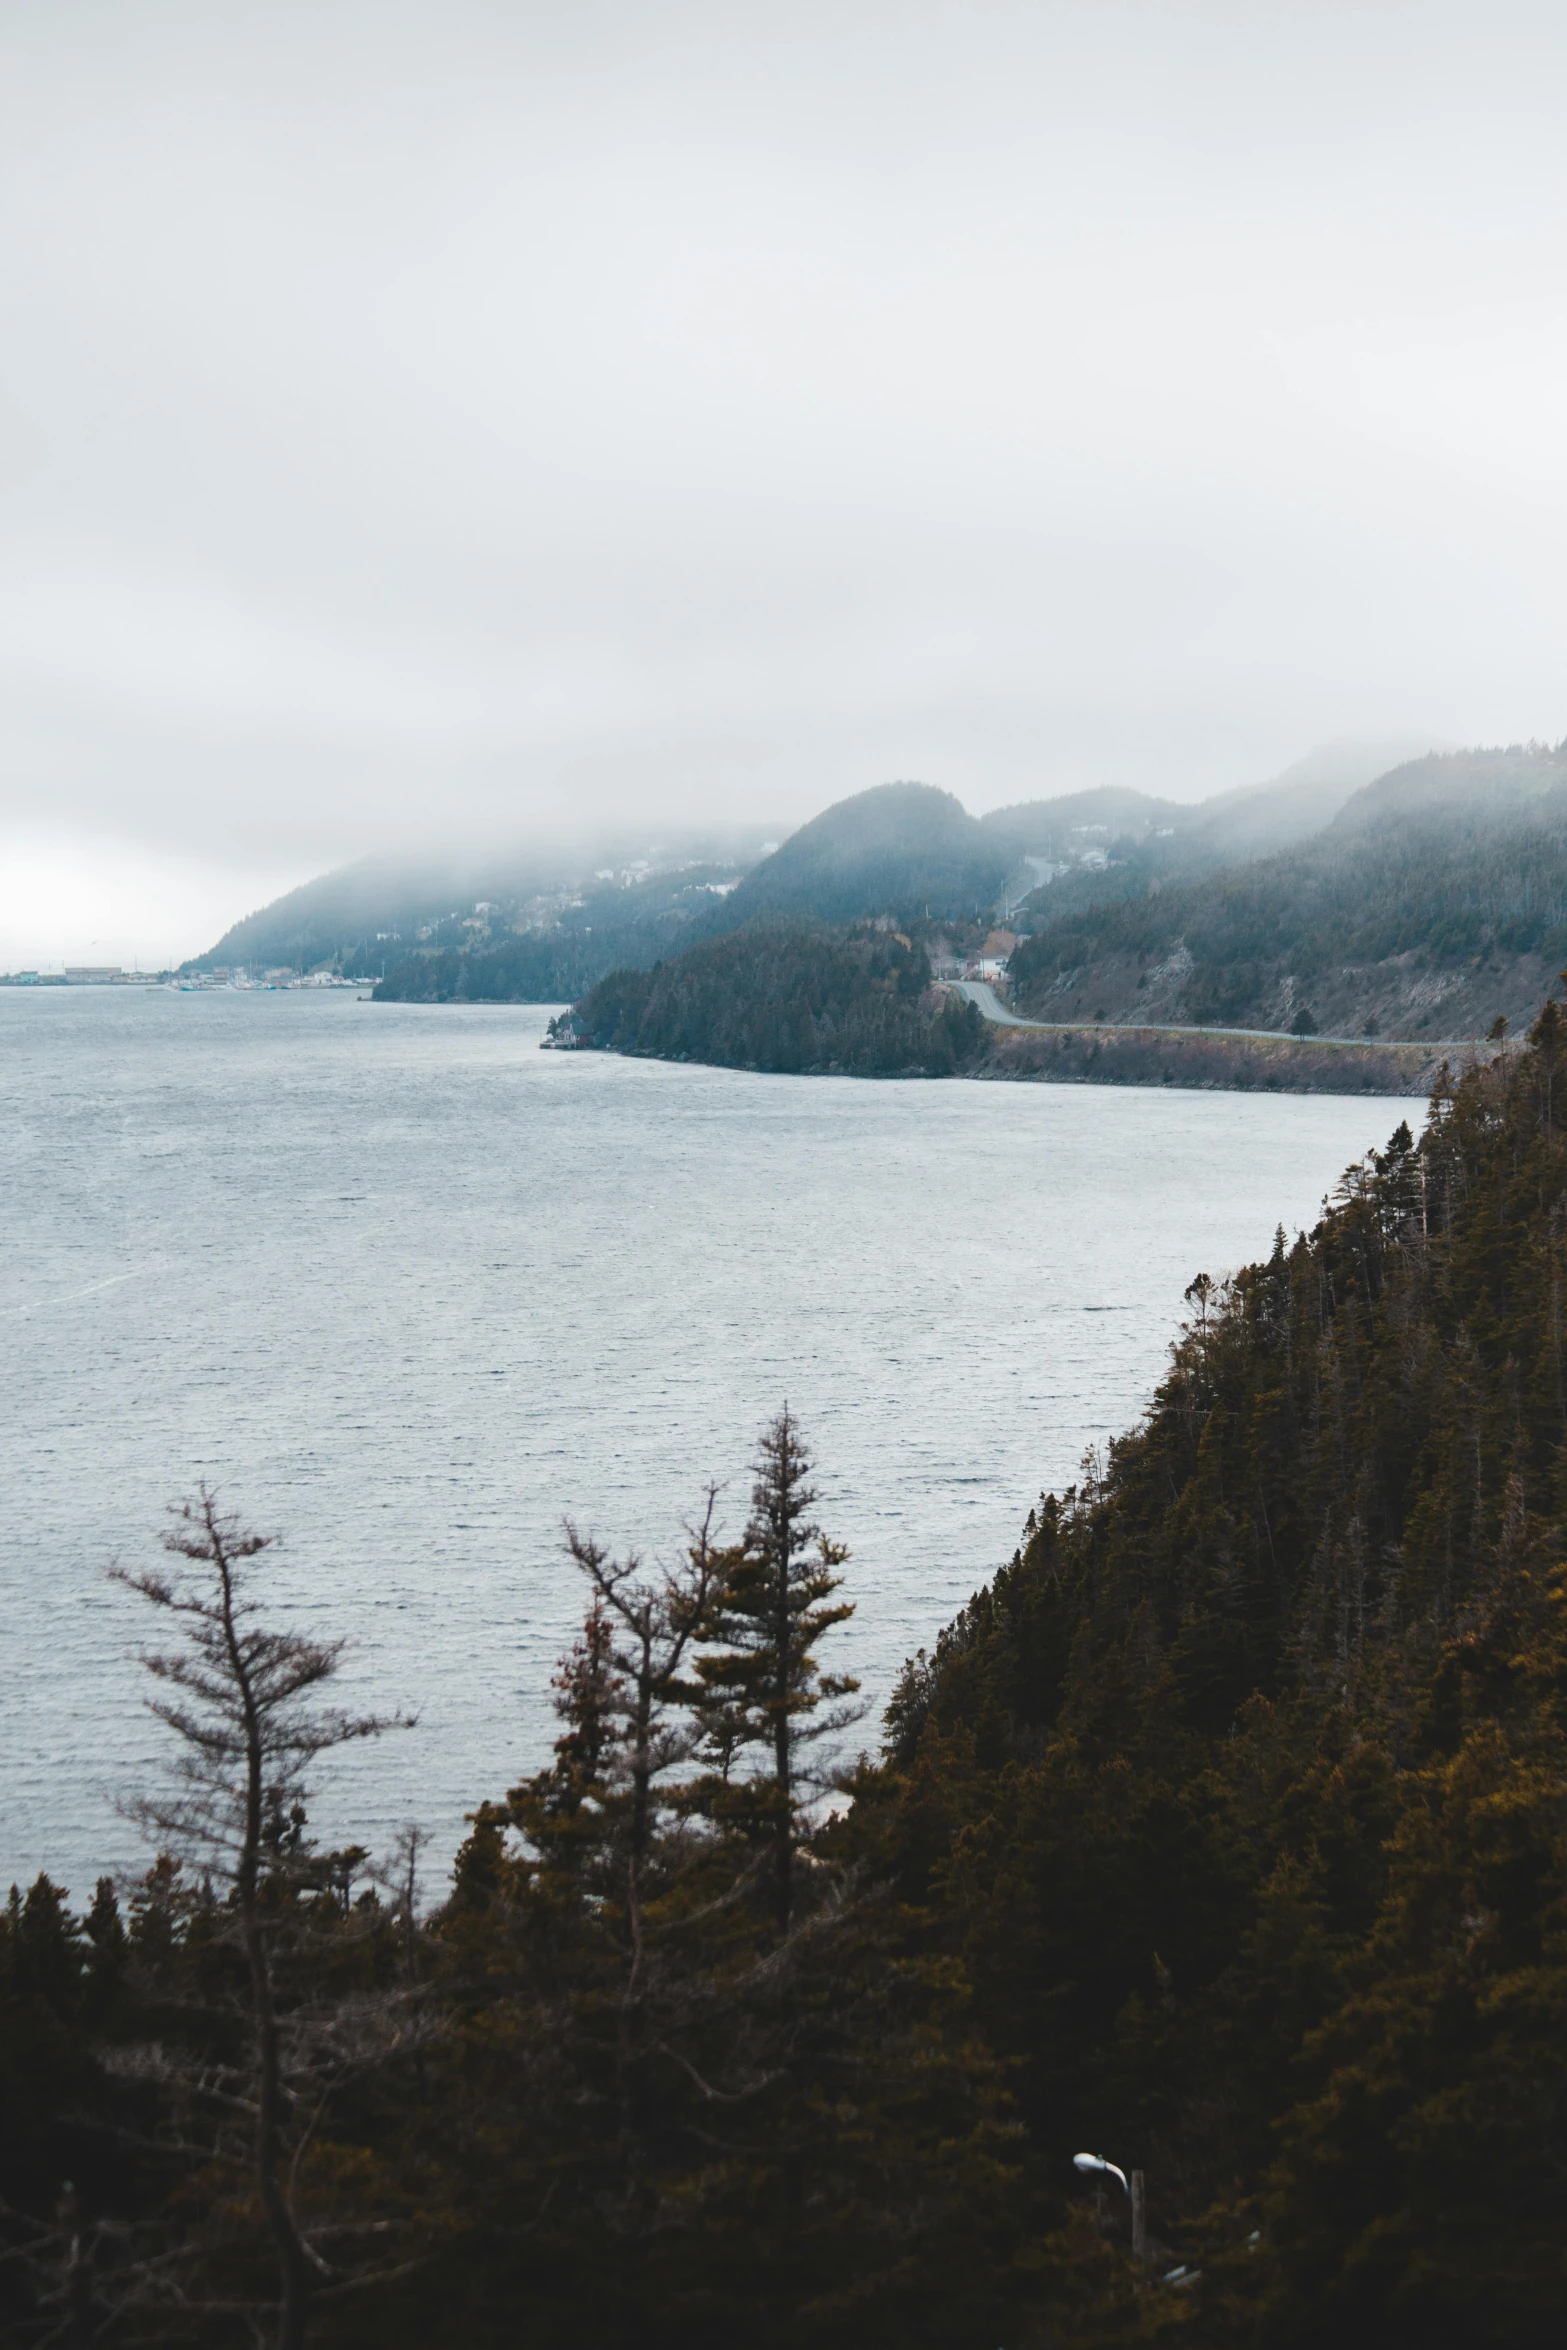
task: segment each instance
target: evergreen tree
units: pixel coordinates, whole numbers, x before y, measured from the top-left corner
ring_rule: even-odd
[[[809,1768],[810,1749],[861,1717],[863,1709],[848,1703],[860,1685],[852,1677],[821,1673],[814,1650],[824,1634],[853,1615],[853,1604],[834,1600],[849,1553],[809,1519],[818,1495],[809,1482],[811,1462],[786,1405],[762,1434],[752,1494],[753,1514],[731,1559],[705,1629],[712,1648],[698,1660],[710,1750],[722,1767],[714,1799],[721,1816],[771,1846],[775,1923],[787,1935],[794,1910],[794,1856],[800,1837],[802,1804],[822,1789],[823,1779]],[[735,1759],[749,1748],[759,1748],[763,1761],[755,1776],[733,1776]]]

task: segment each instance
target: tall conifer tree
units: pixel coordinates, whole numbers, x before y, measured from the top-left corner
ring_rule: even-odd
[[[774,1905],[778,1932],[787,1934],[794,1910],[793,1859],[799,1840],[801,1802],[822,1784],[807,1766],[807,1749],[860,1717],[856,1679],[821,1673],[814,1653],[822,1635],[854,1614],[852,1603],[833,1600],[849,1552],[810,1520],[817,1493],[809,1481],[812,1463],[786,1405],[761,1435],[750,1518],[707,1626],[713,1652],[699,1659],[697,1670],[707,1692],[705,1711],[711,1746],[727,1766],[720,1806],[730,1819],[773,1847]],[[767,1763],[754,1777],[727,1778],[732,1759],[749,1747],[761,1747]]]

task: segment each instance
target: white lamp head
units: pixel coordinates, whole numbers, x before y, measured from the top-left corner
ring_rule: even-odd
[[[1119,2167],[1093,2154],[1084,2152],[1073,2157],[1075,2168],[1082,2174],[1102,2174],[1114,2177],[1126,2193],[1130,2195],[1129,2183],[1125,2174]]]

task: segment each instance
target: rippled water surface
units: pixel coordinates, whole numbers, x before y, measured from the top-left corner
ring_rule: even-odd
[[[566,1512],[614,1544],[670,1553],[709,1476],[727,1480],[729,1522],[743,1517],[753,1432],[786,1396],[818,1452],[824,1521],[852,1545],[855,1618],[839,1652],[880,1699],[896,1669],[1010,1553],[1029,1503],[1146,1404],[1194,1272],[1230,1269],[1313,1215],[1344,1165],[1392,1130],[1402,1106],[1379,1100],[782,1078],[538,1051],[546,1014],[530,1008],[371,1007],[348,995],[0,990],[0,1345],[0,1569],[5,1613],[0,1695],[0,1882],[47,1867],[81,1895],[98,1869],[135,1855],[110,1799],[151,1770],[163,1736],[139,1706],[139,1604],[104,1581],[110,1563],[153,1564],[164,1503],[206,1477],[245,1515],[287,1537],[273,1569],[278,1612],[352,1638],[352,1695],[419,1711],[419,1727],[335,1765],[316,1805],[318,1823],[375,1845],[416,1816],[450,1849],[465,1811],[548,1749],[548,1674],[582,1606],[558,1539]]]

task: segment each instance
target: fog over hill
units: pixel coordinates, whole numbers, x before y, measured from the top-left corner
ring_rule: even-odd
[[[1567,954],[1567,747],[1528,746],[1433,755],[1403,765],[1348,798],[1327,829],[1288,850],[1196,877],[1163,877],[1130,842],[1118,860],[1116,892],[1095,902],[1058,885],[1034,892],[1020,918],[1033,934],[1012,958],[1014,997],[1019,1009],[1043,1019],[1220,1024],[1426,1040],[1483,1036],[1499,1015],[1517,1027],[1536,1011]]]
[[[1403,818],[1429,819],[1456,812],[1504,817],[1567,786],[1567,745],[1528,744],[1504,748],[1436,751],[1397,764],[1346,799],[1333,821],[1339,835],[1368,828],[1382,821]]]
[[[1432,748],[1426,738],[1402,736],[1324,744],[1264,784],[1228,791],[1197,801],[1177,801],[1114,785],[993,810],[980,820],[986,828],[1047,859],[1069,856],[1089,836],[1120,841],[1168,843],[1159,855],[1166,870],[1201,870],[1284,847],[1323,829],[1364,785]]]
[[[875,787],[825,811],[751,865],[750,871],[644,862],[519,908],[492,907],[480,935],[465,923],[439,925],[389,970],[378,992],[384,1000],[570,1000],[614,970],[638,970],[763,918],[793,917],[843,925],[865,917],[984,922],[1013,873],[1030,880],[1014,846],[986,831],[949,792],[916,782]]]
[[[422,943],[433,953],[518,927],[529,933],[593,926],[591,906],[613,909],[620,894],[661,880],[666,895],[734,886],[775,841],[767,826],[759,824],[616,831],[576,842],[547,837],[492,851],[368,857],[312,880],[234,924],[212,947],[184,966],[192,972],[227,966],[368,973],[404,958]],[[612,917],[604,927],[625,928]]]
[[[951,792],[916,782],[885,783],[835,804],[778,842],[760,829],[646,833],[570,848],[557,843],[432,866],[373,859],[324,877],[234,927],[202,963],[374,976],[389,1000],[570,1002],[616,970],[643,971],[758,920],[800,919],[838,927],[882,919],[922,933],[934,954],[940,925],[975,928],[1003,915],[1024,937],[1011,962],[1015,1005],[1030,1017],[1124,1025],[1155,1022],[1300,1029],[1421,1041],[1483,1035],[1500,1014],[1516,1025],[1529,1017],[1567,954],[1567,751],[1536,745],[1430,753],[1369,774],[1379,747],[1342,745],[1317,753],[1258,790],[1187,804],[1108,786],[972,816]]]
[[[485,951],[520,933],[534,938],[546,931],[628,935],[628,960],[643,961],[668,948],[675,876],[701,869],[700,890],[739,884],[722,920],[694,896],[682,908],[701,936],[764,912],[806,912],[834,922],[886,911],[952,917],[990,910],[1004,890],[1018,900],[1040,879],[1024,860],[1034,855],[1093,873],[1108,842],[1136,842],[1166,867],[1201,870],[1308,829],[1307,814],[1326,824],[1351,790],[1418,745],[1328,745],[1265,785],[1191,804],[1109,785],[1008,807],[975,819],[951,792],[918,782],[887,783],[844,799],[796,829],[764,823],[622,827],[587,837],[556,834],[498,848],[368,857],[314,879],[238,922],[187,969],[233,966],[375,971],[414,952]],[[607,900],[610,890],[633,895],[617,912]]]
[[[725,928],[764,913],[809,913],[828,921],[842,922],[880,913],[909,917],[974,918],[989,912],[1016,861],[1016,844],[970,816],[953,794],[921,783],[897,782],[876,787],[831,807],[796,832],[747,877],[724,910]]]

